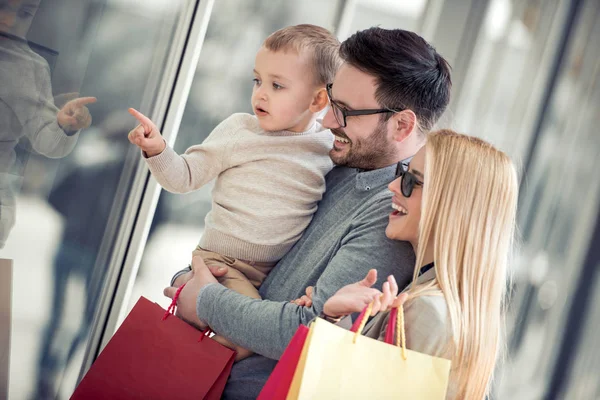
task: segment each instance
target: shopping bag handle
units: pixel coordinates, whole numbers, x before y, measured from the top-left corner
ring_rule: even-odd
[[[171,314],[175,315],[175,310],[177,305],[177,301],[180,294],[182,290],[185,286],[187,284],[183,284],[183,285],[179,287],[174,296],[171,303],[167,309],[162,319],[163,320],[167,319]]]
[[[353,324],[350,330],[352,332],[362,332],[362,331],[371,312],[373,305],[373,303],[371,303],[365,307],[361,312],[356,320]]]
[[[173,297],[172,301],[162,318],[163,321],[169,317],[170,315],[174,315],[177,305],[177,301],[181,292],[186,284],[182,284],[184,285],[180,286]],[[205,330],[201,330],[201,335],[197,341],[200,342],[206,337],[210,337],[210,334],[215,332],[208,326]]]
[[[402,350],[402,356],[405,361],[407,359],[406,348],[406,336],[404,320],[404,308],[402,304],[400,307],[394,308],[390,311],[390,315],[386,329],[386,338],[389,334],[390,340],[390,344],[392,344],[394,327],[396,331],[396,346],[400,346]]]
[[[407,359],[406,350],[406,337],[404,323],[404,309],[402,305],[397,308],[393,308],[390,312],[384,340],[389,344],[394,345],[394,327],[395,329],[395,345],[401,347],[402,351],[402,356],[405,361]],[[352,326],[350,330],[355,333],[353,340],[355,344],[357,337],[361,334],[372,311],[373,303],[369,303],[362,311],[357,319]]]

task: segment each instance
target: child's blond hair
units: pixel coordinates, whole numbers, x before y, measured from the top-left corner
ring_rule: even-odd
[[[290,26],[279,30],[271,34],[265,41],[263,45],[266,48],[274,52],[281,51],[294,51],[300,54],[304,52],[311,58],[312,67],[314,72],[316,84],[319,86],[324,86],[329,83],[333,82],[335,75],[342,62],[339,52],[340,43],[334,35],[326,29],[321,27],[309,24],[299,24],[301,25]]]

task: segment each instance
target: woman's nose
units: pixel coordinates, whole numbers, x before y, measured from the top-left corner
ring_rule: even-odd
[[[400,179],[401,178],[398,178],[394,180],[388,185],[388,188],[392,193],[397,194],[399,193]]]

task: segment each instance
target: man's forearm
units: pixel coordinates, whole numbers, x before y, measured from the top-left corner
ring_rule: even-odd
[[[204,287],[197,298],[197,313],[200,320],[207,323],[215,332],[236,344],[268,358],[279,359],[289,342],[300,325],[309,323],[319,313],[312,308],[300,307],[292,303],[253,299],[230,290],[220,285],[212,284]]]

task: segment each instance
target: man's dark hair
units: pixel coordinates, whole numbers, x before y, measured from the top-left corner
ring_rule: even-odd
[[[353,34],[341,44],[340,54],[345,62],[377,79],[376,99],[381,107],[393,109],[403,108],[410,109],[416,114],[420,128],[424,131],[429,131],[445,110],[449,102],[451,87],[450,67],[446,60],[428,43],[418,35],[412,32],[398,29],[390,30],[374,27]]]

